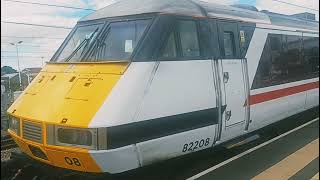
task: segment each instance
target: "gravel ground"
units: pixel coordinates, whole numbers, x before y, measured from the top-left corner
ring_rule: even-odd
[[[16,152],[20,149],[18,148],[11,148],[13,149],[3,150],[1,152],[1,162],[9,160],[12,152]]]

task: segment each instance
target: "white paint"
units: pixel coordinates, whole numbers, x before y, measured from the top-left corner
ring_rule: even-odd
[[[319,37],[319,33],[309,33],[303,32],[303,36],[308,37]]]
[[[288,96],[288,116],[294,115],[304,111],[305,109],[305,105],[307,92],[305,91],[303,92],[298,93]]]
[[[271,24],[263,24],[257,23],[256,26],[257,28],[261,28],[266,29],[269,31],[270,30],[280,30],[288,32],[291,31],[301,31],[313,33],[317,33],[320,31],[318,30],[313,30],[300,28],[290,27],[282,26]]]
[[[198,178],[225,165],[246,155],[267,145],[275,141],[292,133],[302,128],[319,120],[319,118],[317,118],[313,120],[300,126],[293,129],[272,139],[261,144],[237,155],[227,160],[212,167],[204,171],[189,178],[186,180],[193,180]]]
[[[134,63],[131,63],[126,71],[122,76],[110,93],[103,104],[97,112],[91,121],[89,125],[90,128],[97,127],[107,127],[125,124],[133,122],[133,118],[136,112],[138,107],[141,102],[144,95],[144,91],[148,85],[152,72],[155,66],[156,62],[138,62]]]
[[[140,121],[185,113],[217,107],[216,106],[216,99],[214,85],[213,74],[210,60],[190,60],[188,61],[166,61],[160,62],[158,69],[147,93],[143,100],[138,117],[135,121]]]
[[[254,32],[246,55],[248,67],[249,85],[251,87],[256,73],[259,62],[260,59],[264,48],[268,33],[266,30],[256,28]]]
[[[224,113],[222,117],[223,119],[222,123],[223,129],[222,127],[221,139],[215,144],[217,145],[227,141],[236,137],[242,135],[246,133],[245,130],[245,121],[243,121],[241,122],[227,127],[226,125],[226,121],[224,121],[225,115]]]
[[[225,59],[223,60],[219,60],[222,64],[221,75],[222,87],[223,95],[225,99],[226,108],[225,113],[222,114],[222,128],[221,137],[217,144],[219,144],[233,138],[246,133],[245,129],[247,117],[246,112],[246,108],[244,105],[246,101],[247,94],[245,89],[244,76],[243,71],[245,63],[242,63],[242,59]],[[224,82],[223,77],[223,73],[229,72],[229,78],[227,82]],[[226,115],[227,111],[231,111],[231,116],[229,120],[227,120]]]
[[[144,166],[159,161],[168,159],[186,154],[208,148],[212,147],[214,139],[215,129],[216,124],[211,126],[209,126],[197,129],[176,134],[164,137],[143,142],[137,144],[139,151],[139,155],[141,158],[141,165]],[[206,146],[199,147],[193,151],[182,152],[184,145],[193,142],[197,141],[201,141],[202,139],[207,140],[205,139],[210,138],[210,143]]]
[[[252,121],[249,126],[249,131],[253,131],[263,127],[280,120],[285,118],[289,116],[288,110],[290,98],[293,98],[288,96],[287,97],[283,97],[281,98],[268,101],[257,104],[251,106],[251,117]]]
[[[229,120],[226,121],[226,126],[230,126],[237,123],[244,121],[245,115],[245,110],[244,106],[246,98],[245,96],[244,81],[243,77],[242,64],[240,59],[225,59],[223,60],[222,61],[223,69],[223,73],[227,73],[229,74],[229,78],[226,83],[225,81],[224,84],[225,88],[226,102],[227,107],[226,108],[226,112],[230,110],[232,114]],[[223,76],[222,75],[222,80],[223,82],[224,80]]]
[[[310,79],[304,80],[292,82],[284,84],[283,84],[272,86],[267,87],[258,89],[251,90],[251,95],[254,95],[267,92],[274,91],[276,90],[288,88],[301,85],[310,83],[319,81],[319,78],[314,78]]]
[[[208,15],[209,18],[217,18],[229,20],[236,20],[245,22],[258,23],[267,24],[271,24],[270,20],[268,16],[264,16],[264,20],[263,18],[258,19],[257,17],[256,19],[244,17],[229,15],[225,14],[221,14],[217,13],[209,12]],[[260,16],[262,15],[260,14],[259,14]]]
[[[216,107],[216,92],[214,84],[213,71],[211,60],[190,60],[188,61],[135,62],[131,63],[124,75],[122,76],[104,103],[94,117],[89,127],[107,127],[174,115]],[[222,115],[222,133],[220,141],[217,144],[221,143],[241,135],[258,129],[314,106],[319,105],[319,89],[304,92],[257,104],[251,106],[251,115],[252,123],[250,123],[248,131],[244,131],[245,126],[244,109],[245,95],[242,70],[240,60],[219,60],[219,64],[221,80],[223,82],[223,72],[229,72],[229,82],[225,84],[221,82],[223,104],[227,104],[227,110],[232,110],[232,117],[229,122],[225,122],[225,114]],[[217,125],[210,126],[168,136],[139,143],[121,148],[104,151],[90,151],[91,155],[97,162],[104,172],[117,173],[122,172],[159,161],[183,155],[182,149],[184,144],[210,137],[210,148],[216,135]],[[268,33],[295,35],[301,35],[301,32],[294,32],[256,28],[249,46],[246,57],[248,62],[249,85],[251,87],[267,37]],[[308,83],[319,81],[319,77],[285,84],[252,90],[251,95],[267,92]],[[309,36],[319,36],[314,34],[306,34]]]
[[[120,173],[126,171],[137,168],[141,165],[139,165],[139,159],[138,161],[135,145],[129,145],[131,146],[127,146],[115,149],[109,150],[90,150],[89,153],[103,172],[107,172],[112,174],[116,173]]]
[[[305,106],[307,106],[304,108],[308,109],[319,105],[319,88],[315,89],[314,89],[307,91],[306,98],[306,102]]]
[[[253,131],[280,120],[303,111],[319,105],[319,94],[316,92],[320,89],[314,89],[316,90],[311,90],[304,92],[298,93],[288,96],[279,98],[264,102],[252,105],[251,108],[251,116],[252,122],[249,126],[249,131]],[[319,81],[319,77],[311,79],[293,82],[264,88],[256,89],[251,91],[251,95],[254,95],[268,92],[283,89],[301,85]],[[308,103],[309,101],[312,101],[309,106]],[[308,94],[310,94],[308,99]]]

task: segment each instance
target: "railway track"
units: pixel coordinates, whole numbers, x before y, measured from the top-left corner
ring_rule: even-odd
[[[12,138],[8,137],[4,137],[6,138],[1,139],[1,150],[5,150],[17,147],[17,145]]]

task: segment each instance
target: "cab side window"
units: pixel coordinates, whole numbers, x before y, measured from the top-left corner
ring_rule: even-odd
[[[198,33],[198,28],[197,21],[193,20],[177,20],[174,24],[172,30],[168,34],[166,40],[162,46],[159,58],[162,59],[174,60],[179,59],[189,59],[198,58],[201,56],[200,49]]]
[[[238,23],[236,22],[223,21],[219,21],[217,22],[219,38],[220,56],[221,59],[239,59],[240,57],[240,49]]]
[[[178,31],[180,36],[180,40],[182,52],[182,56],[185,57],[195,57],[200,56],[200,51],[198,37],[197,29],[197,25],[195,21],[189,20],[180,20],[179,22],[179,26]]]
[[[175,40],[175,36],[173,32],[171,32],[168,39],[166,44],[163,49],[162,53],[161,58],[172,58],[177,57],[177,52]]]
[[[223,35],[224,45],[224,54],[226,58],[231,58],[235,56],[235,50],[234,37],[233,32],[225,31]]]

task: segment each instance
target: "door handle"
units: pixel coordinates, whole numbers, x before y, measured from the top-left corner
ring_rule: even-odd
[[[229,121],[232,115],[231,110],[230,111],[226,111],[225,113],[225,117],[226,121]]]
[[[223,75],[223,82],[226,83],[228,82],[229,78],[229,73],[228,72],[224,72]]]

